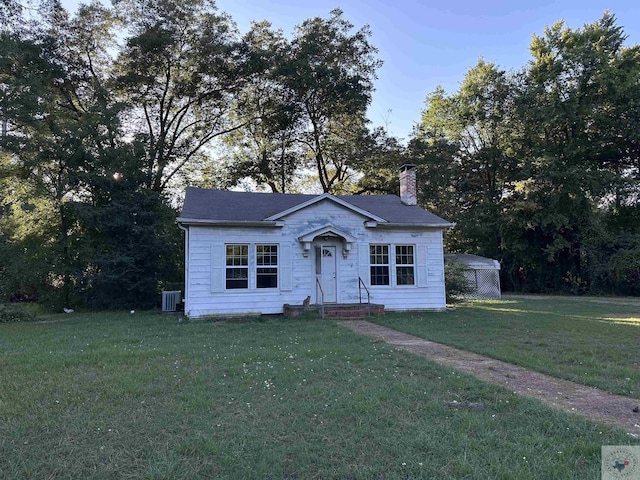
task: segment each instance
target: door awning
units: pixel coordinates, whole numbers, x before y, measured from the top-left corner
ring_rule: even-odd
[[[343,244],[342,252],[344,257],[348,256],[349,251],[351,250],[352,244],[356,242],[356,238],[348,233],[341,230],[330,224],[328,224],[310,231],[298,237],[298,241],[303,245],[303,255],[308,257],[312,242],[319,237],[335,237],[340,239]]]

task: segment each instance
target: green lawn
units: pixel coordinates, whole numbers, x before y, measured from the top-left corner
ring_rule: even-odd
[[[569,297],[550,297],[541,299],[510,299],[499,301],[481,301],[459,306],[454,311],[413,314],[388,314],[373,321],[423,338],[468,350],[583,384],[597,387],[607,391],[640,399],[640,300]]]
[[[153,313],[119,314],[73,314],[42,324],[0,324],[0,479],[225,479],[367,479],[371,478],[488,479],[576,479],[599,478],[601,444],[628,444],[631,440],[624,433],[546,408],[540,403],[526,399],[358,335],[330,321],[274,319],[241,323],[192,322],[178,325],[173,317]],[[447,404],[455,399],[484,403],[484,409],[453,409]],[[388,319],[400,323],[399,315]],[[455,317],[441,313],[447,321]]]

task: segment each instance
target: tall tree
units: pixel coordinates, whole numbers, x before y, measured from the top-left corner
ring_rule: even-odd
[[[427,202],[447,209],[444,215],[459,221],[456,233],[449,238],[450,248],[455,250],[472,251],[493,257],[500,256],[501,243],[499,223],[503,200],[511,194],[515,161],[512,144],[517,124],[514,114],[515,78],[508,75],[493,64],[480,59],[476,66],[468,71],[458,92],[449,96],[441,89],[437,89],[427,99],[427,104],[410,148],[411,152],[426,173],[427,188],[431,190]]]
[[[533,59],[527,71],[525,93],[521,99],[519,113],[525,126],[522,156],[526,164],[522,181],[516,197],[519,201],[510,222],[524,232],[528,243],[529,266],[513,264],[519,275],[527,271],[528,279],[513,278],[516,283],[534,281],[537,289],[588,288],[588,268],[585,248],[595,227],[597,209],[612,199],[619,205],[624,186],[637,181],[637,121],[633,120],[637,103],[632,100],[637,95],[638,71],[638,47],[625,48],[622,28],[616,25],[614,15],[606,13],[598,22],[573,30],[560,21],[546,30],[543,36],[534,38],[531,45]],[[631,112],[622,106],[622,99],[631,99]]]
[[[377,68],[382,64],[375,56],[377,51],[369,42],[370,32],[367,26],[354,32],[352,24],[345,20],[341,10],[335,9],[327,19],[318,17],[306,20],[298,26],[291,41],[284,39],[281,31],[273,31],[268,23],[255,23],[246,38],[250,51],[265,67],[259,80],[249,84],[240,97],[237,106],[238,117],[247,121],[245,128],[229,137],[236,150],[236,161],[231,175],[233,181],[247,175],[259,184],[268,185],[272,191],[282,191],[286,184],[294,180],[294,174],[304,171],[314,171],[321,189],[326,192],[340,193],[353,188],[357,176],[353,167],[370,137],[365,113],[370,101]]]
[[[368,27],[363,27],[352,34],[353,25],[344,18],[342,10],[334,9],[327,20],[318,17],[304,21],[297,29],[290,46],[289,57],[280,70],[281,81],[292,94],[300,114],[300,124],[303,130],[299,138],[305,156],[317,172],[322,191],[329,192],[339,190],[349,175],[349,160],[354,157],[336,146],[348,143],[348,135],[364,131],[360,126],[366,124],[365,112],[370,102],[377,68],[382,64],[376,57],[377,50],[369,43],[370,31]]]
[[[7,121],[7,133],[2,139],[2,147],[10,156],[3,173],[13,186],[5,191],[6,199],[12,206],[10,221],[18,221],[17,228],[12,229],[14,242],[27,241],[31,237],[20,234],[31,221],[41,242],[28,244],[40,249],[38,254],[28,255],[26,260],[48,264],[48,269],[34,268],[47,273],[36,281],[62,291],[62,300],[68,303],[71,298],[73,271],[78,265],[74,245],[78,239],[77,225],[70,210],[71,202],[87,193],[83,179],[91,170],[89,159],[94,152],[111,145],[109,133],[113,133],[110,122],[116,116],[106,114],[108,107],[96,66],[107,45],[105,31],[94,27],[110,21],[109,14],[97,5],[80,9],[76,18],[72,21],[56,2],[49,4],[39,28],[31,31],[3,32],[1,39],[4,48],[0,57],[0,81],[3,93],[0,106]]]
[[[247,60],[246,50],[240,41],[234,24],[229,17],[218,12],[212,0],[167,0],[159,2],[148,0],[124,0],[116,5],[132,33],[117,60],[119,91],[130,107],[126,122],[131,135],[145,146],[144,163],[139,167],[145,172],[147,188],[162,192],[187,164],[196,161],[213,139],[236,129],[247,123],[233,123],[229,116],[235,95],[242,89],[250,78],[258,73]]]
[[[108,306],[93,299],[109,294],[113,307],[117,301],[134,298],[139,305],[157,300],[158,275],[164,268],[155,256],[164,253],[167,259],[172,258],[163,227],[172,223],[167,217],[163,201],[156,193],[145,194],[139,168],[144,146],[125,135],[120,122],[123,108],[111,85],[112,60],[109,50],[115,20],[109,10],[99,5],[82,6],[72,18],[54,1],[46,11],[36,31],[7,33],[1,38],[3,48],[0,57],[0,80],[3,90],[0,106],[7,116],[8,128],[1,145],[6,155],[0,166],[0,177],[7,187],[2,193],[7,214],[0,221],[7,251],[21,251],[22,270],[9,261],[7,267],[12,275],[6,293],[22,290],[67,306],[83,297],[96,305]],[[118,185],[127,185],[125,193]]]
[[[289,45],[281,30],[273,30],[268,22],[255,23],[243,39],[248,49],[250,61],[263,73],[250,79],[240,93],[233,114],[234,118],[245,126],[230,133],[225,140],[233,148],[234,158],[229,175],[230,183],[234,184],[246,177],[253,179],[258,185],[268,185],[272,192],[285,193],[291,189],[296,171],[300,165],[301,154],[299,140],[301,115],[292,93],[284,87],[278,71],[287,59]]]

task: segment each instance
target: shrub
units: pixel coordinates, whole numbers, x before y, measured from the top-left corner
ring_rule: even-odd
[[[462,301],[465,295],[471,293],[473,290],[465,275],[465,266],[457,262],[449,262],[445,264],[445,277],[446,299],[446,303],[456,303]]]
[[[636,246],[635,248],[621,249],[612,256],[610,260],[610,276],[617,293],[624,295],[640,295],[640,246]]]
[[[11,304],[0,304],[0,323],[23,322],[33,321],[37,318],[32,313],[17,305]]]

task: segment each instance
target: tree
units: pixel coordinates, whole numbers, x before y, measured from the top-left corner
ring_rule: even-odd
[[[508,75],[493,65],[481,61],[467,73],[459,91],[449,96],[441,88],[429,96],[419,127],[409,146],[409,154],[427,175],[423,177],[426,187],[421,201],[458,224],[446,241],[452,250],[489,255],[502,262],[503,285],[508,289],[535,291],[631,291],[620,281],[623,263],[637,255],[638,184],[638,105],[640,78],[639,46],[624,47],[625,36],[612,15],[606,12],[600,20],[581,29],[572,30],[560,22],[533,39],[531,46],[533,61],[519,73]]]
[[[77,294],[84,305],[94,308],[152,308],[158,306],[160,286],[175,277],[181,263],[179,252],[181,248],[180,232],[175,226],[175,211],[168,206],[169,202],[155,191],[144,187],[144,178],[133,170],[123,174],[102,178],[100,186],[89,202],[77,202],[73,204],[74,213],[83,234],[78,246],[79,256],[85,260],[81,271],[77,272]],[[123,148],[118,151],[119,157],[134,154]]]
[[[171,271],[163,265],[175,258],[165,226],[173,226],[173,214],[168,218],[165,202],[159,195],[145,192],[139,171],[144,146],[124,133],[120,120],[123,106],[111,87],[112,62],[108,50],[115,20],[109,10],[97,5],[81,7],[72,19],[54,1],[36,31],[7,33],[2,38],[3,49],[0,58],[0,80],[4,88],[1,106],[8,121],[8,133],[1,141],[5,155],[0,166],[0,179],[6,184],[0,204],[7,205],[0,226],[4,239],[1,249],[19,254],[21,268],[10,260],[4,268],[11,275],[5,284],[7,292],[29,292],[59,307],[70,305],[84,299],[102,307],[121,305],[124,300],[148,306],[151,298],[157,302],[158,276]],[[116,224],[126,225],[127,229],[117,229]]]
[[[424,173],[426,196],[423,201],[440,213],[459,222],[456,231],[449,239],[449,247],[455,251],[467,251],[500,258],[501,243],[500,232],[501,211],[513,188],[515,161],[512,144],[517,126],[514,114],[515,80],[497,67],[480,59],[476,66],[468,71],[458,92],[450,96],[440,88],[428,96],[422,119],[410,144],[410,152]]]
[[[343,193],[355,187],[357,175],[353,165],[360,162],[361,150],[369,141],[370,134],[365,115],[366,109],[370,102],[376,71],[381,62],[375,58],[376,49],[367,41],[370,34],[368,26],[352,33],[353,25],[344,19],[342,11],[336,8],[327,19],[317,17],[305,21],[297,27],[293,39],[289,42],[266,22],[255,24],[245,39],[253,62],[263,65],[261,77],[248,84],[241,94],[234,112],[239,120],[245,121],[245,126],[228,137],[235,150],[235,161],[231,175],[232,182],[248,176],[260,185],[268,185],[273,192],[290,189],[296,174],[314,170],[322,190],[326,192]]]
[[[158,2],[147,0],[126,0],[116,5],[132,32],[117,60],[117,80],[118,90],[130,109],[125,116],[130,135],[144,145],[144,159],[139,169],[145,173],[147,187],[161,193],[188,163],[200,160],[204,150],[211,141],[246,124],[231,122],[230,116],[235,96],[252,77],[260,73],[247,59],[247,50],[237,37],[235,26],[229,17],[218,13],[213,2],[208,0],[169,0]]]
[[[351,34],[353,25],[343,18],[343,12],[335,8],[328,19],[316,18],[307,20],[297,27],[295,35],[289,47],[288,58],[279,71],[281,81],[294,100],[300,116],[299,122],[301,133],[298,138],[304,155],[317,172],[322,191],[329,192],[339,190],[348,177],[350,162],[355,156],[354,152],[349,153],[344,147],[351,141],[348,137],[356,132],[365,132],[362,126],[366,124],[365,113],[370,101],[377,69],[382,63],[374,57],[377,51],[369,42],[370,32],[367,26]]]
[[[298,138],[300,131],[300,112],[291,93],[283,85],[278,70],[287,59],[288,51],[288,44],[281,31],[273,31],[269,22],[252,23],[252,28],[244,37],[252,63],[258,66],[262,74],[251,79],[241,91],[232,116],[245,126],[232,132],[226,138],[227,143],[234,149],[234,158],[229,175],[230,183],[235,184],[247,176],[260,185],[268,185],[272,192],[284,193],[290,191],[296,171],[300,166],[301,153]]]
[[[69,21],[65,11],[54,2],[46,13],[40,28],[33,31],[3,32],[1,39],[4,48],[0,57],[0,78],[3,94],[0,107],[4,113],[8,128],[1,145],[8,154],[8,160],[3,166],[3,176],[10,187],[5,191],[5,200],[11,207],[8,223],[12,223],[10,242],[23,245],[26,261],[39,264],[25,270],[39,271],[28,285],[29,289],[49,287],[61,292],[60,299],[67,304],[71,299],[73,269],[77,266],[74,244],[77,240],[77,226],[69,208],[71,199],[84,195],[83,178],[91,170],[88,160],[94,150],[109,144],[109,115],[105,115],[105,104],[98,76],[92,66],[92,53],[99,57],[95,48],[101,41],[90,42],[77,33],[86,31],[84,26],[108,21],[108,16],[98,7],[87,7],[80,10],[75,21]],[[101,31],[88,29],[98,35]],[[99,137],[100,143],[93,143]]]
[[[350,167],[362,175],[357,183],[355,194],[388,194],[397,195],[399,191],[399,168],[406,163],[413,163],[413,159],[407,157],[406,148],[396,137],[390,136],[384,128],[378,127],[368,134],[362,133],[359,137],[358,150],[354,157],[349,163]]]
[[[529,279],[513,278],[516,285],[532,281],[538,289],[573,289],[576,284],[589,288],[588,246],[596,229],[599,208],[614,199],[614,205],[621,205],[626,187],[637,183],[637,125],[633,119],[637,102],[631,101],[631,112],[626,111],[625,101],[637,95],[638,73],[638,47],[623,48],[625,38],[613,15],[606,12],[600,20],[581,29],[572,30],[560,22],[545,30],[544,37],[534,37],[531,46],[533,59],[526,74],[525,89],[519,103],[519,115],[525,126],[521,153],[526,166],[523,170],[522,181],[516,193],[510,222],[512,227],[517,226],[511,236],[515,240],[524,233],[527,240],[529,259],[526,266],[514,261],[513,269]]]

